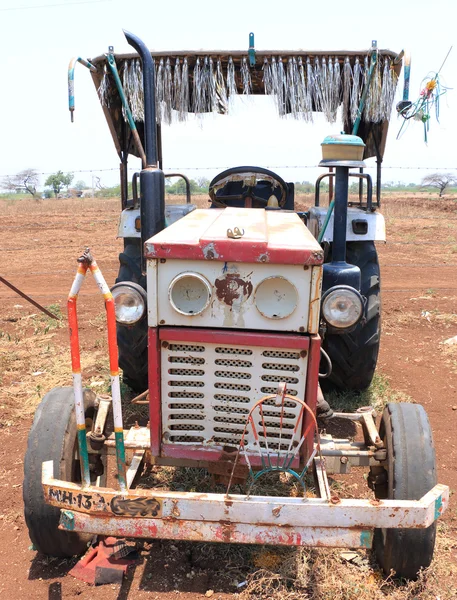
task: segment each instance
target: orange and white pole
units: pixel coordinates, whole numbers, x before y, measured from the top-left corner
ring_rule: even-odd
[[[88,248],[78,260],[79,265],[67,302],[70,337],[70,343],[75,403],[75,410],[78,433],[78,440],[81,468],[81,474],[83,485],[90,485],[90,474],[87,445],[81,370],[78,323],[76,307],[77,297],[88,270],[90,270],[104,298],[107,317],[108,340],[111,384],[114,421],[118,479],[121,492],[127,489],[126,481],[125,450],[124,444],[119,371],[114,299],[104,278],[95,260],[90,253]]]

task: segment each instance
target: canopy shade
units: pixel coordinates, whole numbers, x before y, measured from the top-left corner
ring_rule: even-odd
[[[189,113],[204,113],[215,112],[227,115],[230,111],[230,97],[234,95],[274,95],[280,117],[288,114],[312,123],[314,111],[323,113],[329,123],[336,123],[338,107],[343,107],[344,132],[351,133],[363,93],[367,85],[368,73],[373,60],[371,49],[367,51],[256,51],[255,64],[251,66],[248,51],[201,51],[151,52],[156,68],[156,110],[158,123],[186,119]],[[388,125],[401,65],[396,53],[386,50],[377,50],[370,84],[368,88],[358,134],[366,144],[364,158],[383,156]],[[90,61],[98,68],[92,75],[118,152],[138,155],[123,114],[121,100],[105,55]],[[143,137],[143,95],[141,62],[137,54],[115,54],[115,59],[127,100],[142,141]]]

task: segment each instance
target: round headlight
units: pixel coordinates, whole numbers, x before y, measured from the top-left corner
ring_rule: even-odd
[[[115,307],[116,320],[119,324],[128,325],[132,325],[138,322],[144,315],[146,311],[146,293],[142,287],[132,282],[122,282],[113,286],[111,290],[114,299]]]
[[[271,319],[282,319],[290,316],[296,308],[298,303],[298,294],[294,285],[282,276],[274,276],[264,279],[257,287],[255,293],[255,305],[259,312],[264,316]]]
[[[324,296],[322,302],[322,314],[327,323],[333,327],[342,329],[351,327],[357,323],[361,318],[363,314],[363,301],[361,296],[358,291],[353,288],[346,286],[337,286],[327,291]]]
[[[186,316],[194,316],[200,314],[209,305],[212,295],[212,289],[210,284],[206,278],[198,273],[190,272],[185,272],[176,276],[169,285],[169,300],[173,308],[179,313]]]

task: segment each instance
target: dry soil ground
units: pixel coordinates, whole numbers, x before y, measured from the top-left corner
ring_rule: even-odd
[[[55,385],[67,385],[71,382],[66,324],[52,321],[0,283],[0,535],[0,599],[44,598],[54,600],[77,597],[107,600],[193,598],[233,598],[236,593],[243,598],[292,598],[395,599],[430,598],[443,600],[457,597],[457,521],[454,501],[440,526],[434,563],[416,584],[398,585],[381,577],[368,554],[359,553],[356,562],[346,562],[339,551],[275,549],[162,542],[142,545],[138,561],[122,585],[92,589],[67,574],[75,561],[50,559],[39,555],[31,548],[22,512],[23,459],[27,435],[39,397]],[[396,398],[412,400],[426,406],[433,428],[438,460],[439,481],[457,489],[457,349],[442,345],[443,341],[457,334],[457,200],[451,199],[392,196],[385,199],[383,211],[387,222],[388,244],[379,244],[383,294],[383,333],[378,375],[369,397],[377,402]],[[121,243],[116,237],[118,200],[1,201],[0,222],[1,275],[45,306],[64,315],[66,299],[75,271],[75,260],[85,245],[90,245],[109,284],[114,282]],[[103,306],[93,282],[88,278],[80,297],[80,319],[85,382],[100,390],[106,385],[107,368]],[[351,479],[343,492],[356,495],[364,480]]]

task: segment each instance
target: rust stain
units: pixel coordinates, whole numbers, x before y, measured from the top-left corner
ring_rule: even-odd
[[[250,280],[244,280],[238,273],[228,273],[225,275],[215,280],[216,294],[219,300],[229,306],[233,306],[233,303],[237,301],[245,302],[251,295],[253,291],[253,286]]]

